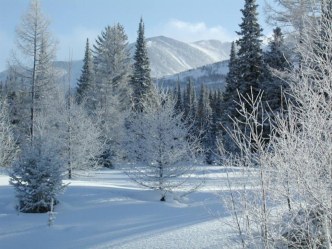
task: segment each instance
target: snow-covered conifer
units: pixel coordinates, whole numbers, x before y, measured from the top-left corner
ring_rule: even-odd
[[[18,200],[18,209],[20,212],[35,213],[41,213],[50,211],[52,199],[54,200],[58,200],[58,194],[63,190],[64,186],[62,182],[62,172],[63,162],[49,143],[45,141],[40,148],[34,147],[23,148],[22,153],[19,158],[14,164],[10,176],[10,183],[14,186]]]

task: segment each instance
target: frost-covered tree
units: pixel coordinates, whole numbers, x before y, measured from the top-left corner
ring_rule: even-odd
[[[84,98],[80,104],[78,104],[71,98],[67,99],[60,88],[57,93],[57,97],[53,106],[52,113],[58,113],[57,117],[50,117],[49,123],[56,123],[58,128],[52,132],[58,134],[57,139],[59,145],[60,143],[60,154],[67,167],[68,177],[71,180],[74,170],[89,170],[94,169],[100,165],[100,153],[105,149],[102,131],[99,125],[100,123],[98,116],[91,116],[85,107]]]
[[[322,1],[316,0],[275,0],[272,2],[266,2],[265,8],[267,15],[267,21],[272,25],[277,25],[289,30],[290,31],[296,31],[298,34],[302,32],[304,25],[303,20],[310,16],[314,16],[320,9],[320,2]]]
[[[94,46],[94,61],[96,77],[96,83],[98,90],[98,105],[103,108],[108,108],[108,99],[110,95],[118,94],[122,105],[125,107],[130,103],[130,91],[128,86],[130,71],[130,56],[128,48],[128,39],[126,34],[122,25],[119,23],[113,26],[107,26],[100,36],[96,39],[96,43]]]
[[[18,209],[20,212],[35,213],[41,213],[49,211],[51,208],[52,198],[55,203],[58,201],[57,196],[63,190],[64,186],[62,183],[62,170],[63,162],[52,146],[48,141],[43,141],[41,148],[33,147],[23,148],[22,153],[19,158],[14,164],[10,176],[10,183],[15,187],[16,196],[18,199]]]
[[[120,143],[126,112],[130,107],[131,89],[129,85],[130,75],[131,70],[127,36],[122,25],[118,24],[113,26],[107,26],[100,36],[97,39],[94,48],[94,61],[96,76],[96,85],[98,89],[97,94],[97,107],[95,111],[96,116],[99,116],[99,126],[102,131],[102,135],[100,139],[106,143],[105,150],[100,152],[100,158],[104,166],[111,167],[117,155],[120,157]]]
[[[128,175],[137,183],[148,188],[154,189],[159,191],[161,195],[161,201],[165,201],[167,193],[175,191],[184,187],[186,182],[191,175],[197,146],[197,140],[193,138],[190,133],[190,129],[183,123],[181,114],[176,114],[174,100],[166,94],[162,94],[155,98],[159,101],[151,105],[148,103],[143,103],[144,113],[134,113],[128,123],[128,131],[125,144],[128,159],[133,162],[127,170]]]
[[[62,149],[60,128],[62,128],[60,114],[49,108],[43,108],[38,111],[38,114],[35,119],[35,131],[33,143],[29,143],[21,146],[21,152],[18,158],[14,164],[10,176],[10,183],[14,186],[18,203],[18,210],[22,212],[45,212],[50,211],[52,199],[56,204],[58,194],[63,190],[64,186],[62,182],[65,162],[61,153]],[[54,102],[55,98],[51,98],[47,101],[51,102],[50,105],[55,107]]]
[[[6,101],[1,100],[0,103],[0,167],[10,167],[13,162],[16,156],[18,151],[18,147],[15,140],[13,132],[12,126],[9,115],[8,108]]]
[[[16,28],[17,40],[17,49],[10,67],[16,68],[12,71],[18,72],[18,77],[22,84],[17,91],[23,91],[27,93],[27,98],[21,108],[25,108],[29,107],[29,120],[22,120],[22,125],[28,125],[29,129],[29,136],[31,141],[34,139],[34,125],[36,113],[39,106],[38,99],[45,98],[45,94],[51,89],[54,82],[52,77],[53,73],[52,68],[52,61],[54,57],[55,49],[55,44],[51,36],[49,29],[49,22],[43,15],[41,11],[39,0],[31,0],[28,11],[22,17],[20,25]],[[21,117],[19,118],[23,119],[26,117]]]
[[[253,115],[242,105],[242,114],[246,116],[246,123],[251,128],[249,133],[245,134],[238,129],[231,133],[241,148],[241,153],[236,157],[231,158],[230,165],[242,166],[245,173],[246,185],[239,191],[233,191],[229,199],[231,212],[236,224],[241,243],[243,248],[250,248],[254,245],[258,248],[332,248],[331,236],[332,232],[332,226],[331,222],[332,212],[331,186],[332,182],[331,154],[332,138],[331,108],[332,108],[331,60],[325,58],[331,51],[332,30],[330,24],[324,27],[325,39],[321,39],[321,29],[325,22],[326,15],[320,15],[319,20],[310,18],[303,20],[303,40],[297,44],[297,51],[303,60],[300,68],[294,68],[286,77],[290,86],[292,100],[287,104],[287,115],[280,114],[275,120],[275,124],[268,147],[259,146],[261,136],[258,127],[264,125],[258,115]],[[255,192],[251,190],[250,186],[256,186]],[[257,143],[251,143],[252,139],[256,139]],[[261,106],[258,100],[255,106]],[[254,145],[255,151],[249,148]],[[238,120],[234,127],[238,127]],[[230,182],[231,189],[234,185]]]
[[[89,40],[87,39],[86,43],[84,59],[83,60],[83,65],[80,78],[78,79],[77,88],[77,95],[76,99],[79,104],[84,101],[87,105],[87,108],[91,110],[90,111],[95,109],[96,103],[96,97],[94,76],[93,61],[92,54],[90,49]]]
[[[148,100],[153,101],[151,99],[154,95],[153,91],[154,91],[153,83],[150,75],[151,69],[150,70],[149,60],[146,43],[144,31],[144,25],[142,17],[139,24],[138,35],[135,47],[134,60],[133,70],[130,82],[133,90],[132,97],[132,107],[135,111],[139,112],[143,112],[143,102],[146,102]]]

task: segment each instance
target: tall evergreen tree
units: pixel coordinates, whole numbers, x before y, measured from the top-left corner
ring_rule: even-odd
[[[224,97],[223,107],[227,106],[227,110],[223,114],[223,124],[226,129],[232,129],[232,122],[229,118],[239,120],[241,125],[241,116],[238,109],[241,96],[245,97],[252,96],[255,98],[263,88],[265,83],[267,70],[263,60],[263,53],[261,47],[261,34],[262,30],[259,26],[256,0],[245,0],[244,8],[241,11],[243,15],[241,24],[239,25],[241,30],[237,33],[240,37],[236,43],[239,47],[236,59],[234,59],[234,47],[231,53],[232,61],[227,79],[228,83]],[[237,148],[233,141],[229,138],[228,134],[224,133],[224,141],[226,150],[233,151]],[[244,103],[250,114],[250,105],[244,101]]]
[[[202,149],[203,147],[206,155],[206,160],[209,164],[211,161],[211,155],[210,150],[212,145],[211,126],[212,111],[209,100],[209,93],[205,85],[201,84],[200,92],[197,105],[196,120],[195,119],[196,128],[197,132],[201,139]]]
[[[235,42],[232,42],[230,55],[229,66],[228,64],[229,70],[226,77],[226,85],[225,89],[223,93],[222,104],[222,121],[224,126],[230,126],[230,122],[229,115],[234,115],[236,112],[236,107],[235,102],[234,102],[236,98],[238,93],[237,93],[239,86],[239,82],[238,77],[239,79],[238,66],[237,57],[236,53]]]
[[[140,112],[144,110],[142,103],[147,100],[153,96],[153,85],[152,80],[150,74],[150,68],[149,61],[144,32],[144,25],[142,17],[139,24],[138,35],[136,43],[134,58],[133,73],[130,81],[133,91],[132,97],[133,105],[133,111]]]
[[[93,98],[96,96],[93,96],[94,83],[94,79],[93,60],[92,55],[89,44],[89,39],[87,39],[86,42],[85,53],[83,61],[83,65],[80,78],[78,79],[77,88],[77,95],[76,99],[79,104],[85,99],[87,103],[87,104],[91,104],[90,108],[94,108],[92,106]]]
[[[240,26],[241,31],[236,33],[241,37],[237,42],[238,47],[239,45],[239,50],[237,54],[237,63],[241,73],[238,74],[238,86],[240,94],[244,95],[251,94],[251,88],[254,95],[256,95],[262,89],[263,85],[265,69],[263,58],[263,53],[261,47],[262,40],[261,39],[262,33],[261,35],[262,30],[258,22],[258,17],[256,0],[246,0],[245,3],[244,9],[241,10],[243,15],[242,22],[239,26]]]

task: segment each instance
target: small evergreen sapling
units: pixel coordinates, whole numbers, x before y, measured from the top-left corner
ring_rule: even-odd
[[[19,159],[14,163],[12,171],[10,175],[10,183],[14,186],[19,203],[18,208],[19,212],[34,213],[42,213],[50,211],[52,199],[54,199],[56,204],[58,194],[63,190],[64,186],[62,182],[62,168],[63,162],[62,162],[49,144],[45,144],[40,148],[32,147],[24,148],[24,149]]]

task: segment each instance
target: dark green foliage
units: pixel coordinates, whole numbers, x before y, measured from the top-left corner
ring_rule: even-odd
[[[139,24],[138,35],[135,50],[134,58],[133,73],[130,82],[133,90],[132,99],[133,110],[137,112],[142,112],[144,108],[142,103],[152,97],[153,93],[153,85],[150,74],[150,68],[148,55],[144,33],[144,25],[142,17]]]
[[[183,110],[182,91],[181,93],[181,90],[180,83],[178,82],[176,87],[175,90],[174,97],[176,101],[175,104],[175,110],[177,114],[180,114]]]
[[[264,87],[264,84],[266,80],[267,70],[263,60],[263,53],[261,47],[261,34],[262,30],[258,22],[257,15],[258,17],[257,8],[258,6],[255,0],[246,0],[245,2],[244,9],[241,10],[243,15],[241,24],[239,25],[241,30],[237,33],[240,37],[236,43],[239,49],[236,55],[235,50],[235,45],[233,44],[232,48],[229,68],[229,72],[226,79],[227,84],[224,96],[223,97],[223,105],[222,123],[225,128],[231,130],[233,121],[230,119],[238,120],[241,125],[242,118],[243,119],[238,111],[240,96],[247,98],[252,95],[255,98]],[[231,151],[236,151],[236,146],[225,131],[223,138],[226,150]],[[249,113],[251,112],[249,103],[244,103]]]
[[[84,59],[83,60],[83,65],[80,78],[79,79],[77,85],[77,94],[76,98],[78,103],[80,104],[83,100],[87,98],[91,101],[89,101],[90,103],[94,96],[90,96],[94,93],[92,92],[94,85],[94,78],[93,63],[91,51],[89,45],[89,40],[87,39],[86,43]]]
[[[285,79],[282,79],[278,74],[285,72],[291,69],[291,61],[289,57],[286,49],[284,45],[284,40],[283,35],[280,28],[278,27],[273,30],[273,38],[269,45],[269,49],[264,55],[264,59],[269,69],[269,75],[267,82],[265,86],[265,101],[268,106],[266,108],[268,112],[273,113],[279,112],[286,109],[286,102],[285,96],[289,89],[289,86]]]
[[[183,104],[184,116],[183,114],[184,120],[185,120],[190,123],[193,122],[194,122],[196,111],[196,92],[193,84],[191,80],[190,79],[185,90],[183,93]]]

